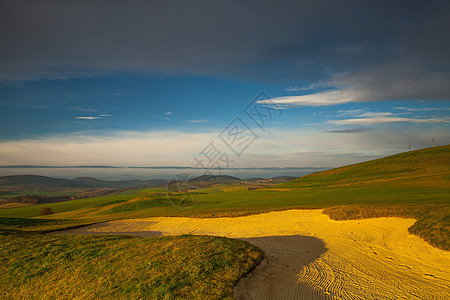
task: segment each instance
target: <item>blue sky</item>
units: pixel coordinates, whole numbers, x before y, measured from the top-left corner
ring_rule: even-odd
[[[438,144],[449,144],[450,111],[449,38],[445,30],[449,8],[445,1],[391,3],[387,1],[362,5],[357,1],[347,1],[337,6],[333,1],[283,1],[283,5],[266,2],[219,2],[197,1],[193,3],[155,2],[127,5],[114,1],[90,3],[46,1],[39,5],[29,1],[1,1],[4,25],[0,31],[2,45],[0,64],[0,165],[30,165],[195,166],[195,158],[212,142],[233,161],[230,167],[333,167],[409,150],[408,145],[415,149],[431,146],[433,137]],[[218,136],[238,116],[257,137],[239,156]],[[268,106],[274,109],[262,129],[243,111],[262,92],[269,96],[253,103],[262,110]]]

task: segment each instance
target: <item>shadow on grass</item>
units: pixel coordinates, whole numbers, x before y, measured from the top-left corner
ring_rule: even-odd
[[[97,231],[95,230],[100,229],[106,226],[108,227],[107,223],[98,223],[96,224],[63,230],[48,232],[48,234],[65,235],[77,234],[96,235],[123,235],[143,237],[151,237],[162,236],[162,232],[156,231],[122,231],[118,232],[106,231]],[[152,222],[147,222],[148,224]]]

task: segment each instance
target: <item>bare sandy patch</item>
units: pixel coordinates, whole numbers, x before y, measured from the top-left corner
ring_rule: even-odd
[[[173,217],[163,217],[115,221],[67,231],[65,233],[125,233],[143,236],[185,234],[215,235],[243,239],[262,248],[266,254],[266,259],[262,265],[240,282],[236,288],[236,297],[240,299],[440,299],[450,299],[450,252],[436,249],[418,237],[409,234],[407,229],[416,221],[412,219],[390,218],[383,218],[343,221],[333,221],[319,210],[289,210],[241,217],[204,219]]]

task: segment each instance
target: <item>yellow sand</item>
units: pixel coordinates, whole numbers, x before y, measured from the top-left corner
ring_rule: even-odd
[[[252,242],[265,250],[269,262],[262,266],[240,286],[239,298],[271,298],[360,299],[450,299],[450,253],[433,247],[416,236],[410,235],[406,229],[416,221],[412,219],[390,218],[382,218],[346,221],[333,221],[319,210],[289,210],[242,217],[202,219],[175,217],[162,217],[133,220],[124,220],[105,223],[86,229],[92,233],[135,233],[149,231],[157,231],[164,235],[183,234],[204,234],[240,238]],[[277,236],[282,238],[262,238]],[[301,237],[287,237],[298,235]]]

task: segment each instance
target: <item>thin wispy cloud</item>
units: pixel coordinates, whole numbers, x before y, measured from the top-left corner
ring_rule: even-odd
[[[407,118],[403,117],[399,117],[404,113],[382,112],[365,111],[362,109],[358,109],[354,110],[342,110],[338,111],[337,117],[348,117],[340,120],[329,120],[326,122],[330,124],[343,125],[370,125],[392,123],[403,123],[407,122],[414,123],[446,123],[450,122],[450,118],[439,118],[409,117]],[[350,116],[352,118],[347,118]]]
[[[190,120],[187,122],[194,123],[207,123],[210,121],[206,119],[197,119],[195,120]]]
[[[87,120],[91,120],[104,119],[104,117],[98,116],[79,116],[74,118],[77,118],[75,119]]]
[[[339,89],[331,91],[321,91],[305,95],[273,97],[272,99],[262,100],[258,103],[273,103],[287,108],[301,106],[329,106],[350,103],[382,101],[403,100],[407,99],[411,101],[424,100],[439,100],[448,101],[450,92],[450,73],[438,72],[426,75],[428,71],[420,67],[414,67],[402,65],[381,65],[373,70],[344,73],[337,73],[323,86],[335,87]]]
[[[110,117],[113,115],[109,114],[100,114],[97,116],[79,116],[75,117],[76,119],[85,120],[93,120],[104,119],[108,117]]]
[[[94,113],[98,113],[98,110],[93,108],[89,108],[77,106],[72,106],[74,107],[61,107],[59,108],[64,108],[75,111],[88,112]]]
[[[166,115],[168,114],[163,114],[167,116],[162,116],[154,114],[150,114],[150,116],[158,119],[170,121],[173,120]]]
[[[299,106],[324,106],[335,105],[353,102],[357,102],[359,98],[358,96],[358,92],[353,90],[343,90],[341,91],[334,91],[320,92],[306,95],[277,97],[270,99],[257,101],[257,103],[266,104],[275,104],[280,106],[284,108]]]
[[[316,89],[324,86],[326,84],[320,83],[314,83],[316,84],[311,84],[307,86],[293,86],[285,88],[285,91],[290,92],[302,91],[306,91]]]
[[[326,121],[331,124],[342,125],[370,125],[390,123],[404,122],[415,123],[449,123],[450,120],[444,119],[438,119],[434,118],[428,119],[410,118],[391,117],[373,117],[369,118],[358,118],[350,119],[336,120],[332,120]]]
[[[377,118],[384,117],[388,117],[396,115],[390,112],[364,112],[366,113],[362,113],[358,116],[362,117]]]
[[[42,105],[32,105],[31,108],[38,109],[50,109],[53,107]]]
[[[410,112],[430,111],[437,111],[450,110],[450,108],[446,107],[435,107],[423,108],[419,108],[401,107],[395,107],[392,109],[398,110],[402,110]]]
[[[359,133],[368,131],[369,129],[365,127],[355,127],[357,128],[341,129],[331,130],[327,132],[334,133],[342,133],[346,134],[353,133]]]
[[[340,117],[357,116],[359,116],[365,111],[361,109],[352,109],[350,110],[339,110],[337,115],[335,116]]]

